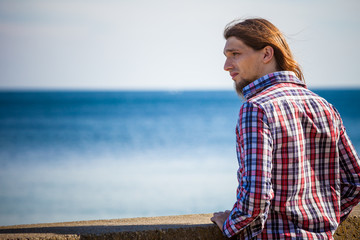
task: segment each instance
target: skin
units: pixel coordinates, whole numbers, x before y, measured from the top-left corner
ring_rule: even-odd
[[[260,50],[255,50],[247,45],[241,40],[234,37],[229,37],[226,42],[224,49],[224,55],[226,56],[226,60],[224,66],[224,70],[229,72],[231,77],[234,82],[237,93],[242,97],[242,89],[247,85],[259,78],[270,73],[277,71],[276,66],[277,66],[276,61],[274,55],[274,51],[271,46],[267,46]],[[224,212],[218,212],[214,213],[211,219],[220,229],[223,232],[223,225],[225,221],[229,216],[231,212],[228,209]]]
[[[271,46],[267,46],[260,50],[255,50],[247,45],[241,40],[234,37],[229,37],[226,42],[224,49],[224,55],[226,56],[226,60],[224,66],[224,70],[229,72],[232,79],[233,79],[237,93],[242,96],[242,89],[247,85],[259,78],[269,73],[276,71],[276,62],[274,56],[274,51]]]

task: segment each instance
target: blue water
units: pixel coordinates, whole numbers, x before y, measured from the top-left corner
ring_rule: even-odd
[[[230,208],[235,200],[237,160],[236,159],[234,130],[238,112],[242,102],[233,91],[138,92],[81,92],[74,91],[58,92],[54,91],[14,92],[0,92],[0,225],[104,219],[131,217],[183,214],[206,213]],[[342,115],[345,125],[357,151],[360,151],[360,108],[358,104],[360,96],[360,90],[314,90],[334,104]]]

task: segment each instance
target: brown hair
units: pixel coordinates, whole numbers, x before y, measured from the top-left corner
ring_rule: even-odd
[[[287,43],[282,33],[272,23],[267,20],[260,18],[256,18],[252,19],[247,19],[243,21],[239,22],[238,20],[231,22],[225,27],[224,34],[225,40],[233,36],[242,41],[247,45],[252,48],[256,50],[260,50],[267,46],[271,46],[274,50],[274,55],[277,65],[277,70],[293,71],[299,79],[305,82],[303,74],[299,65],[295,60]]]

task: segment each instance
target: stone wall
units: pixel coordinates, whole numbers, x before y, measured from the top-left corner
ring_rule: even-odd
[[[0,239],[27,239],[31,240],[40,239],[80,239],[103,240],[107,239],[118,240],[136,239],[141,240],[153,240],[157,239],[170,240],[177,240],[175,239],[188,240],[200,239],[209,240],[221,240],[226,239],[215,225],[210,220],[211,214],[197,214],[193,215],[170,216],[160,217],[122,219],[60,223],[38,224],[0,227]],[[334,235],[335,240],[360,240],[360,206],[357,206],[353,211],[346,221],[341,224]]]

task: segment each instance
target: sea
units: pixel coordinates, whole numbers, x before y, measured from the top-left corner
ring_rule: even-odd
[[[237,164],[235,145],[235,127],[239,110],[243,102],[233,91],[42,91],[4,91],[0,92],[0,226],[10,225],[140,217],[206,213],[231,209],[235,201],[237,182],[236,178]],[[357,151],[360,152],[360,89],[312,89],[333,104],[341,114],[348,133]]]

